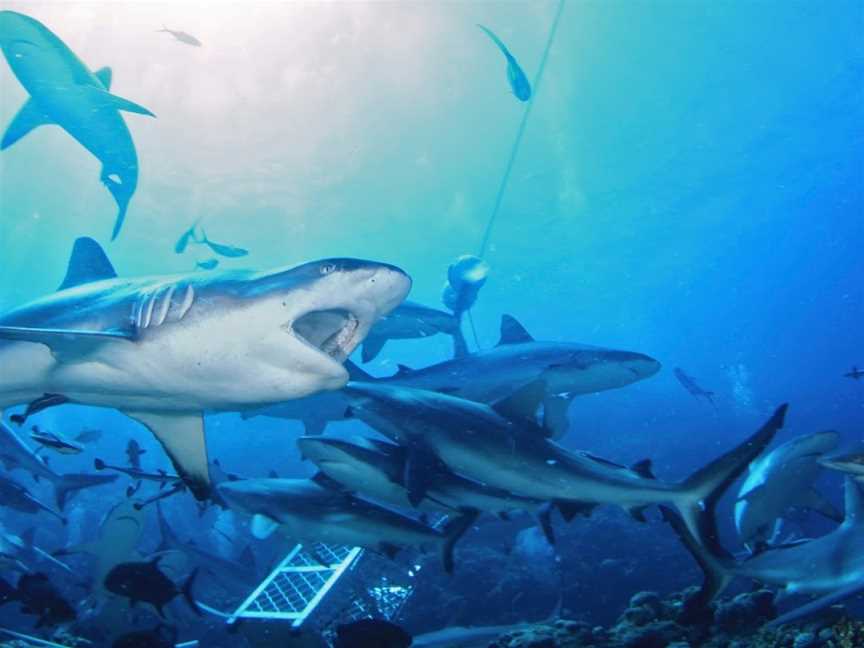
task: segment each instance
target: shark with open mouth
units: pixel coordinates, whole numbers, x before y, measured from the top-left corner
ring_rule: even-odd
[[[58,291],[0,316],[0,365],[9,369],[0,375],[0,408],[32,402],[48,394],[60,394],[75,403],[119,409],[148,427],[161,442],[181,476],[199,500],[208,496],[209,482],[203,420],[204,411],[235,411],[299,398],[346,385],[349,376],[342,363],[363,340],[377,319],[399,306],[411,288],[411,280],[402,270],[384,263],[341,258],[311,262],[296,267],[265,272],[231,271],[120,279],[101,247],[90,238],[76,240],[67,274]]]

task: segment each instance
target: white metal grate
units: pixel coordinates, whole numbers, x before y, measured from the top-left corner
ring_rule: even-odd
[[[229,617],[229,624],[241,618],[276,619],[291,620],[294,627],[300,626],[314,610],[341,576],[364,551],[358,547],[333,546],[317,543],[307,548],[298,543],[282,561]]]

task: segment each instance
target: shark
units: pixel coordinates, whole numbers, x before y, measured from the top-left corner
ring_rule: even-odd
[[[690,376],[677,366],[674,370],[674,375],[681,385],[692,395],[697,399],[701,397],[705,398],[716,410],[716,405],[713,399],[714,392],[706,390],[697,384],[694,378]]]
[[[58,474],[50,468],[44,459],[39,456],[23,442],[17,434],[4,422],[0,419],[0,461],[7,470],[19,469],[30,473],[36,482],[43,479],[51,483],[54,487],[57,506],[62,512],[69,497],[82,489],[111,483],[116,479],[117,475],[99,475],[83,473]]]
[[[421,468],[429,472],[420,476],[411,476],[410,469],[419,470],[420,466],[410,466],[406,460],[410,454],[406,448],[388,442],[366,439],[363,445],[337,438],[317,437],[302,437],[296,440],[301,456],[310,460],[325,474],[347,490],[399,508],[416,508],[431,513],[453,514],[468,508],[496,514],[506,514],[513,511],[540,511],[544,502],[514,495],[506,491],[494,489],[452,473],[441,465],[425,465]],[[408,484],[419,477],[429,482],[424,498],[416,500]]]
[[[0,47],[12,71],[29,95],[29,99],[15,116],[0,141],[0,150],[7,148],[41,125],[55,124],[60,126],[102,163],[100,180],[109,190],[118,206],[118,212],[112,234],[112,241],[120,233],[130,200],[137,187],[139,170],[136,150],[130,133],[120,113],[124,111],[155,117],[151,111],[136,103],[111,93],[112,73],[108,66],[92,72],[60,38],[40,22],[26,15],[11,11],[0,11]]]
[[[400,269],[385,263],[342,258],[322,260],[270,271],[240,270],[120,279],[99,243],[87,237],[76,239],[65,278],[57,291],[0,316],[0,366],[10,368],[0,374],[0,408],[31,402],[46,393],[62,394],[74,403],[119,409],[154,433],[197,499],[206,499],[210,490],[203,415],[205,411],[232,411],[295,399],[344,386],[349,377],[342,363],[364,338],[376,320],[400,305],[411,287],[411,279]]]
[[[0,476],[0,505],[5,508],[11,509],[25,513],[37,513],[40,511],[44,511],[56,517],[65,525],[66,521],[62,515],[32,495],[26,488],[15,481],[4,476]]]
[[[864,590],[864,512],[864,486],[848,476],[845,480],[845,516],[843,522],[831,532],[818,538],[773,547],[742,561],[737,561],[717,542],[716,525],[712,522],[694,531],[673,511],[664,507],[663,514],[706,575],[700,594],[689,604],[689,614],[696,614],[711,602],[737,577],[749,578],[763,583],[780,587],[784,593],[795,593],[815,596],[815,600],[776,619],[772,624],[779,625],[816,612]],[[707,512],[713,519],[713,508]]]
[[[851,475],[859,481],[864,482],[864,451],[858,450],[844,453],[822,458],[819,462],[823,467]]]
[[[35,542],[36,529],[32,527],[26,530],[19,535],[8,532],[0,526],[0,556],[7,558],[12,558],[22,565],[27,565],[44,562],[72,574],[72,569],[65,563],[55,558],[51,554],[37,546]]]
[[[453,314],[410,301],[406,301],[389,314],[377,322],[364,341],[362,348],[362,362],[366,363],[376,358],[388,340],[399,339],[414,339],[427,337],[441,333],[452,336],[454,348],[453,357],[462,357],[467,355],[467,345],[461,330],[461,320]]]
[[[748,439],[679,483],[664,482],[654,478],[647,460],[629,468],[587,453],[570,451],[548,438],[548,432],[531,420],[533,413],[545,390],[544,385],[534,384],[491,406],[435,392],[388,385],[351,382],[344,390],[351,399],[351,413],[380,433],[407,447],[421,465],[431,452],[453,472],[491,487],[536,500],[569,502],[579,504],[618,504],[641,521],[645,507],[661,503],[672,504],[683,516],[689,528],[696,529],[702,521],[705,505],[727,488],[768,445],[784,422],[786,405],[779,407],[763,426]],[[429,484],[419,480],[413,484],[415,502],[425,496]],[[416,459],[408,455],[409,464]]]
[[[229,506],[253,516],[251,526],[254,537],[261,539],[266,538],[279,529],[287,536],[298,541],[307,541],[363,547],[381,552],[392,557],[403,547],[423,548],[436,546],[440,551],[445,572],[451,573],[454,567],[453,550],[456,543],[476,519],[476,512],[467,512],[450,520],[443,530],[436,529],[405,515],[306,479],[258,478],[220,483],[217,489]]]
[[[654,375],[662,368],[658,361],[641,353],[566,342],[547,342],[535,340],[517,320],[508,314],[501,318],[501,333],[498,346],[415,370],[401,365],[397,373],[390,377],[376,378],[349,361],[345,363],[352,381],[430,390],[484,403],[490,403],[508,396],[529,384],[542,380],[546,390],[542,402],[544,426],[552,431],[555,438],[562,438],[569,429],[567,411],[575,396],[621,388]],[[247,412],[245,416],[261,415],[302,420],[308,435],[321,434],[329,421],[343,420],[347,404],[342,392],[332,392],[305,399]]]
[[[825,431],[812,434],[801,435],[781,445],[755,460],[750,466],[748,475],[740,487],[735,505],[735,524],[740,540],[752,550],[764,548],[772,536],[772,531],[788,510],[793,507],[809,508],[837,522],[842,521],[842,516],[824,496],[814,488],[814,483],[821,471],[820,459],[837,446],[839,434],[833,431]]]

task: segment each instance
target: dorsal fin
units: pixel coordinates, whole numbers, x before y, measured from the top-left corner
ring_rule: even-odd
[[[96,76],[103,85],[106,90],[110,91],[112,79],[112,72],[111,67],[105,66],[94,72],[94,76]]]
[[[397,372],[393,376],[404,376],[413,373],[413,369],[403,364],[397,364]]]
[[[500,331],[500,338],[498,346],[510,344],[514,344],[530,342],[535,340],[520,323],[510,315],[506,314],[502,315]]]
[[[850,526],[864,523],[864,494],[862,494],[862,484],[858,482],[854,477],[847,476],[845,482],[845,518],[843,524],[845,526]]]
[[[500,415],[510,420],[536,422],[536,412],[546,393],[545,380],[536,380],[519,389],[511,395],[492,404],[491,407]]]
[[[81,237],[75,240],[64,280],[57,290],[62,290],[97,281],[115,278],[117,275],[112,265],[101,246],[94,239],[87,237]]]
[[[655,475],[653,474],[652,463],[651,459],[644,459],[635,463],[631,466],[631,470],[642,477],[649,479],[656,479]]]

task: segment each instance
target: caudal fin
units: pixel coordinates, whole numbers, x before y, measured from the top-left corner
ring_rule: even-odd
[[[59,480],[54,483],[56,502],[59,510],[63,510],[69,497],[73,495],[80,490],[113,482],[119,477],[115,474],[102,475],[104,474],[73,473],[71,474],[61,475]]]
[[[446,525],[444,531],[446,537],[442,550],[442,559],[445,572],[449,574],[453,573],[455,563],[453,553],[456,544],[477,519],[479,512],[473,509],[466,509],[461,515],[450,521]]]
[[[788,405],[783,403],[760,429],[745,441],[696,472],[681,484],[681,492],[674,502],[691,534],[700,541],[706,538],[717,538],[715,511],[716,505],[726,490],[768,446],[772,441],[778,430],[782,429]]]
[[[193,585],[198,573],[198,568],[196,567],[192,572],[184,584],[181,591],[188,604],[195,614],[199,616],[203,616],[202,612],[195,599],[192,590]]]
[[[682,623],[689,624],[701,619],[707,612],[709,604],[721,593],[734,577],[732,557],[720,546],[715,537],[706,536],[698,539],[690,530],[682,517],[668,507],[659,506],[664,518],[672,527],[684,546],[691,554],[703,572],[704,578],[702,587],[695,597],[688,599],[679,619]]]

